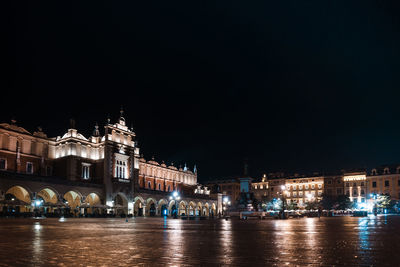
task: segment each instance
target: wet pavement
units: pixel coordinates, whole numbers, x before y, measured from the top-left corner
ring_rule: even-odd
[[[0,266],[194,266],[319,266],[400,266],[400,216],[373,216],[361,218],[350,217],[316,218],[306,218],[283,220],[253,220],[241,221],[234,219],[226,221],[217,219],[200,221],[189,221],[177,219],[151,218],[132,218],[127,222],[123,219],[67,219],[63,221],[56,219],[0,219]]]

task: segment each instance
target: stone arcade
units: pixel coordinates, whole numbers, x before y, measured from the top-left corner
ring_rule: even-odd
[[[192,171],[186,166],[177,168],[172,164],[168,167],[164,162],[160,164],[153,159],[148,161],[140,156],[133,129],[127,128],[122,109],[119,119],[114,125],[109,118],[104,128],[104,135],[101,135],[97,123],[91,137],[87,138],[78,132],[72,119],[70,129],[62,136],[49,138],[40,127],[33,134],[16,124],[15,120],[0,125],[0,212],[31,212],[38,209],[43,213],[53,213],[65,209],[76,216],[86,214],[130,214],[140,216],[170,215],[174,212],[180,215],[211,216],[218,214],[217,196],[211,196],[209,188],[197,184],[197,173],[196,168]],[[179,197],[174,197],[172,192],[178,192]]]

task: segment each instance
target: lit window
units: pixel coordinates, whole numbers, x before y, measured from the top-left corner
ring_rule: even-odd
[[[115,177],[120,178],[128,178],[127,175],[127,164],[126,160],[124,161],[120,160],[116,160],[115,169]]]
[[[302,190],[302,185],[299,185],[299,190]]]
[[[306,184],[305,187],[306,190],[310,189],[309,188],[308,184]]]
[[[6,159],[0,159],[0,168],[1,170],[5,170],[6,168]]]
[[[322,189],[322,184],[318,184],[318,189]]]
[[[300,198],[301,197],[303,196],[303,192],[301,190],[299,193]]]
[[[296,190],[297,188],[297,186],[295,184],[293,187],[293,190]]]
[[[33,163],[31,162],[27,162],[26,167],[26,173],[31,174],[33,173]]]
[[[260,185],[260,189],[263,189],[263,185]]]
[[[313,183],[311,186],[312,189],[315,189],[315,185]]]
[[[86,180],[90,178],[90,164],[86,163],[82,163],[82,178]]]
[[[293,192],[293,197],[296,197],[297,195],[297,193],[295,192]]]

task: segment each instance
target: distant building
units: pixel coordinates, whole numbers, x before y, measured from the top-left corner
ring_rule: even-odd
[[[238,200],[240,193],[240,183],[239,178],[231,178],[229,179],[220,179],[216,180],[208,181],[204,183],[208,188],[210,188],[213,193],[221,193],[223,194],[221,195],[228,196],[231,202],[233,203],[237,200]]]
[[[345,173],[343,177],[343,180],[345,184],[345,193],[350,199],[350,201],[358,203],[364,203],[366,202],[367,194],[367,188],[366,173],[364,172],[355,172],[353,173]]]
[[[286,191],[286,196],[287,203],[294,202],[300,207],[304,207],[307,202],[319,201],[322,199],[322,195],[324,191],[324,177],[320,176],[315,177],[298,177],[286,179],[285,183]]]
[[[374,194],[385,194],[391,196],[392,199],[396,200],[400,200],[400,163],[399,165],[385,166],[372,169],[369,174],[366,178],[367,188],[367,195]]]

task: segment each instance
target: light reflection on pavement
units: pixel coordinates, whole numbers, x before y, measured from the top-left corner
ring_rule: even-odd
[[[344,217],[322,218],[307,218],[283,220],[223,220],[215,219],[200,221],[158,218],[132,218],[127,222],[123,219],[67,219],[63,221],[58,219],[0,219],[0,266],[167,266],[191,266],[195,265],[212,266],[328,266],[336,265],[357,266],[400,266],[400,216],[372,216],[362,218]]]

